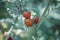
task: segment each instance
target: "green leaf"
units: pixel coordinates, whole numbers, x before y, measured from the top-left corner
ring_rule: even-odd
[[[0,5],[0,19],[7,18],[11,17],[11,16],[8,12],[5,7],[5,2],[1,2]]]

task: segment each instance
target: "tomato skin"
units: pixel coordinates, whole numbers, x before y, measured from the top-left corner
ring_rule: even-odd
[[[25,19],[25,24],[28,26],[26,27],[32,26],[32,20],[30,19]]]
[[[24,13],[23,11],[23,16],[25,19],[29,19],[31,17],[31,13],[29,11],[25,11]]]
[[[6,40],[12,40],[12,38],[10,37]]]
[[[36,23],[37,24],[39,20],[39,18],[40,17],[36,16],[34,18],[34,23]]]

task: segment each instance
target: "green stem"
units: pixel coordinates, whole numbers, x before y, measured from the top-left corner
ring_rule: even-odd
[[[45,12],[44,10],[42,17],[38,20],[40,20],[36,29],[37,31],[45,19],[46,15],[46,13],[51,3],[51,0],[49,0],[49,1],[45,9]]]
[[[5,31],[3,27],[1,25],[2,36],[3,34],[3,40],[5,39],[4,33]]]

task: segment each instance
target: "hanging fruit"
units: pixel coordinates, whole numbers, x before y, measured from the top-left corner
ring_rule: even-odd
[[[5,30],[3,31],[8,31],[11,27],[12,26],[13,26],[12,22],[6,21],[7,20],[0,22],[1,27]]]
[[[6,40],[12,40],[12,38],[10,37]]]
[[[23,11],[23,16],[25,19],[29,19],[31,17],[31,13],[29,11],[25,11],[24,13]]]
[[[25,19],[25,23],[28,27],[31,26],[32,26],[32,20],[30,19]]]
[[[1,24],[4,29],[8,28],[7,27],[7,23],[6,22],[2,22]]]
[[[20,40],[33,40],[32,37],[32,35],[27,32],[29,31],[24,31],[26,32],[22,32],[20,35]]]
[[[38,16],[35,16],[33,22],[34,20],[34,24],[35,22],[37,25],[39,18]]]

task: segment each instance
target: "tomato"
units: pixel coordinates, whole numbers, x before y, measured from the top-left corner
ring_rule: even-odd
[[[32,26],[32,20],[30,19],[25,19],[25,23],[28,27],[31,26]]]
[[[34,18],[34,23],[38,24],[36,23],[38,23],[39,18],[40,17],[36,16]]]
[[[6,40],[12,40],[12,38],[10,37]]]
[[[31,17],[31,13],[29,11],[25,11],[24,13],[23,11],[23,16],[25,19],[29,19]]]

